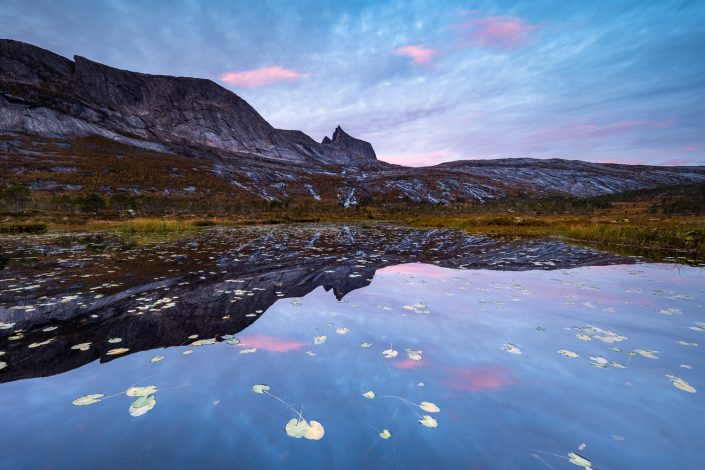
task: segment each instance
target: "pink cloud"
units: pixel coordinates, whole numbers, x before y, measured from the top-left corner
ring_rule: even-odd
[[[508,48],[513,48],[521,46],[527,43],[532,32],[541,29],[539,25],[531,24],[521,18],[510,16],[493,16],[482,18],[476,18],[463,22],[457,26],[464,32],[465,40],[464,45],[469,46]]]
[[[661,129],[669,127],[673,125],[673,120],[660,120],[656,121],[642,120],[631,120],[627,121],[622,121],[605,124],[582,124],[565,127],[540,130],[532,133],[528,134],[529,139],[534,140],[570,140],[596,138],[613,135],[616,135],[641,129]]]
[[[448,161],[457,159],[457,157],[454,153],[445,151],[436,151],[418,154],[384,155],[378,157],[382,160],[396,164],[410,166],[427,166],[439,164]]]
[[[295,70],[288,69],[278,66],[273,66],[248,70],[227,72],[220,76],[220,80],[233,86],[248,87],[255,87],[267,85],[278,82],[296,80],[301,78],[305,75]]]
[[[435,266],[426,264],[414,263],[390,266],[381,269],[377,271],[377,274],[384,274],[388,273],[399,274],[414,276],[441,278],[451,278],[457,274],[452,271]]]
[[[241,345],[251,348],[255,348],[271,352],[287,352],[300,349],[304,347],[305,343],[298,341],[285,340],[280,338],[262,335],[253,335],[255,336],[243,337],[241,339]]]
[[[675,158],[663,162],[659,164],[666,166],[684,166],[693,165],[695,164],[695,160],[691,158]]]
[[[436,55],[436,51],[427,47],[418,45],[410,44],[411,45],[399,47],[393,50],[395,54],[407,57],[416,65],[421,65],[429,63]]]
[[[516,382],[508,375],[505,369],[497,367],[480,367],[478,368],[457,368],[451,369],[450,373],[444,384],[452,388],[464,391],[476,392],[502,389]]]

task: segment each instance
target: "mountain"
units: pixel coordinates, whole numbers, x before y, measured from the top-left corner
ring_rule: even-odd
[[[276,129],[242,98],[208,79],[143,74],[118,69],[76,56],[73,61],[30,44],[0,38],[0,168],[6,184],[20,184],[28,187],[48,201],[56,201],[60,194],[96,193],[109,198],[118,195],[149,196],[190,201],[214,200],[279,202],[288,201],[349,206],[365,201],[389,204],[398,201],[431,203],[482,202],[491,199],[522,196],[537,197],[556,195],[583,197],[633,190],[705,181],[705,167],[665,167],[600,164],[566,160],[511,159],[459,161],[423,168],[408,168],[379,161],[371,144],[348,135],[340,126],[320,143],[300,131]]]

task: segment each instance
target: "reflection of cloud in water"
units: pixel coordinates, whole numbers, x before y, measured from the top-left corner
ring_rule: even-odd
[[[255,348],[270,352],[287,352],[297,350],[305,347],[305,342],[289,340],[270,336],[260,335],[256,335],[241,338],[241,344],[249,348]]]
[[[447,378],[443,382],[446,386],[458,390],[476,392],[482,391],[499,390],[515,383],[514,379],[510,376],[506,369],[498,366],[483,366],[485,367],[462,368],[455,368],[449,369]]]
[[[416,368],[421,367],[424,365],[421,361],[416,361],[408,358],[401,361],[398,361],[393,364],[393,367],[400,369],[412,369]]]
[[[434,265],[418,263],[410,263],[386,267],[378,270],[376,275],[395,274],[439,278],[451,278],[457,275],[457,272],[451,271]]]

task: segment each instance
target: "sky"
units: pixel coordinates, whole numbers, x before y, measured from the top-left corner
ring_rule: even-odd
[[[319,141],[339,124],[351,135],[372,142],[379,158],[394,163],[419,166],[461,159],[521,157],[581,159],[586,161],[672,165],[705,165],[705,1],[591,0],[472,1],[416,0],[367,1],[277,0],[240,1],[170,0],[0,0],[0,37],[25,41],[69,57],[78,55],[120,68],[149,73],[210,78],[244,98],[277,128],[302,130]]]

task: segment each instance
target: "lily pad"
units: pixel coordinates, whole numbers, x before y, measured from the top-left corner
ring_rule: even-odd
[[[150,361],[153,363],[159,362],[163,360],[166,357],[163,355],[159,355],[152,357]]]
[[[579,356],[578,354],[572,351],[563,349],[561,350],[559,350],[558,353],[566,357],[571,358],[578,358]]]
[[[252,390],[254,393],[261,394],[270,390],[270,386],[263,384],[257,384],[252,386]]]
[[[522,355],[522,351],[515,345],[511,343],[507,343],[502,346],[502,349],[512,354],[518,355]]]
[[[390,348],[384,351],[383,350],[383,355],[387,358],[392,358],[397,357],[398,353],[399,352]]]
[[[126,395],[132,397],[141,397],[151,395],[157,392],[157,387],[153,385],[143,387],[131,387],[126,391]]]
[[[286,424],[285,429],[286,433],[291,437],[295,438],[299,438],[304,437],[309,428],[309,424],[303,419],[299,420],[295,418],[293,418]]]
[[[366,342],[362,342],[360,345],[361,348],[370,348],[372,345],[372,343]]]
[[[569,462],[577,466],[580,466],[590,470],[591,466],[591,461],[575,453],[572,452],[568,454],[569,460]]]
[[[422,352],[421,350],[417,350],[407,349],[408,358],[414,361],[421,361],[422,359]]]
[[[122,338],[117,337],[115,338],[110,338],[107,343],[114,344],[122,342]]]
[[[80,343],[75,345],[71,347],[72,350],[87,351],[89,350],[92,343],[91,342],[87,342],[85,343]]]
[[[192,346],[194,346],[198,347],[208,345],[212,345],[216,343],[216,338],[208,338],[210,339],[205,339],[197,340],[191,343]]]
[[[392,436],[389,430],[388,429],[384,429],[379,435],[382,439],[388,439]]]
[[[304,435],[305,438],[311,440],[319,440],[325,435],[325,431],[322,425],[316,421],[312,420],[309,422],[309,426]]]
[[[243,349],[238,352],[241,354],[246,354],[253,353],[257,351],[257,348],[252,348],[248,349]]]
[[[105,395],[103,394],[91,394],[75,399],[72,403],[73,405],[78,406],[86,406],[100,402]]]
[[[184,351],[183,350],[182,354],[187,355],[189,355],[193,353],[194,351],[192,349],[188,349]]]
[[[369,399],[373,399],[377,396],[376,395],[373,391],[370,390],[370,391],[363,393],[362,396]]]
[[[670,379],[674,386],[679,389],[688,393],[696,393],[696,388],[691,385],[686,381],[678,377],[668,374],[665,376]]]
[[[111,356],[114,355],[118,355],[123,354],[128,351],[129,351],[129,348],[118,348],[114,349],[108,350],[106,354]]]
[[[334,331],[336,331],[336,333],[343,335],[348,333],[349,331],[349,329],[345,327],[340,327],[342,328],[338,328]]]
[[[315,336],[314,339],[314,345],[324,344],[326,342],[327,338],[325,335],[321,335],[319,336]]]
[[[436,428],[438,426],[438,422],[432,417],[428,415],[424,415],[419,421],[419,423],[426,427],[432,428]]]
[[[440,408],[436,405],[430,402],[428,402],[424,401],[419,404],[419,408],[420,408],[425,411],[431,413],[436,413],[440,412]]]
[[[0,362],[0,370],[1,370],[7,367],[7,363],[5,362]]]
[[[156,406],[156,399],[154,395],[149,395],[147,396],[142,396],[136,399],[131,405],[129,409],[130,416],[137,417],[144,415]]]

